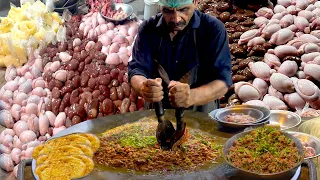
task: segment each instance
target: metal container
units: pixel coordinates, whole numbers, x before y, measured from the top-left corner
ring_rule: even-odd
[[[64,10],[67,9],[73,14],[75,14],[77,11],[80,0],[56,0],[58,1],[54,1],[54,5],[55,7],[54,11],[59,13],[60,15],[63,14]],[[46,0],[42,0],[43,3],[46,4]]]
[[[212,119],[217,121],[221,126],[228,128],[232,128],[236,129],[245,128],[253,126],[257,126],[266,124],[267,123],[270,116],[270,110],[264,107],[259,106],[247,105],[238,105],[236,106],[229,107],[227,108],[223,108],[217,109],[209,113],[209,115]],[[238,123],[230,123],[223,120],[222,121],[217,118],[217,115],[219,111],[223,111],[226,109],[240,109],[238,108],[243,109],[247,108],[254,109],[261,111],[263,113],[263,117],[260,120],[255,123],[244,124]]]
[[[71,6],[78,2],[78,0],[57,0],[55,1],[54,2],[55,8],[61,8]]]
[[[284,132],[281,131],[282,134],[294,141],[295,145],[298,149],[301,159],[295,166],[288,170],[276,173],[270,174],[265,174],[253,172],[251,172],[247,170],[236,167],[229,161],[228,162],[227,155],[229,154],[229,150],[233,145],[235,141],[236,140],[248,134],[254,130],[249,130],[251,131],[246,131],[235,135],[228,140],[224,146],[223,153],[225,160],[229,165],[237,169],[241,172],[243,173],[243,175],[249,178],[266,179],[291,179],[295,174],[298,168],[302,163],[304,159],[304,153],[303,146],[300,141],[300,140],[288,133]]]
[[[281,110],[271,110],[271,114],[269,120],[270,124],[279,124],[281,130],[286,130],[291,129],[297,126],[301,123],[301,117],[297,114],[289,111]]]
[[[320,140],[316,137],[309,134],[299,132],[289,131],[288,132],[288,133],[299,139],[302,143],[308,143],[309,145],[309,142],[314,149],[315,149],[316,155],[311,157],[305,158],[306,159],[312,159],[318,157],[320,154]]]
[[[253,108],[244,108],[238,107],[240,108],[226,108],[221,110],[216,114],[216,118],[220,121],[225,121],[226,123],[239,124],[247,124],[258,123],[262,120],[263,116],[263,112],[260,111],[260,110]],[[226,122],[225,118],[228,114],[229,115],[233,113],[242,113],[246,115],[248,115],[256,119],[256,121],[251,123],[242,123]]]
[[[129,19],[133,13],[133,9],[131,5],[122,3],[115,3],[115,9],[117,10],[121,8],[122,8],[124,12],[125,12],[127,16],[125,18],[121,19],[113,19],[102,14],[101,12],[102,6],[99,11],[99,12],[102,17],[108,21],[118,24],[116,23],[120,23],[123,22]]]
[[[54,11],[60,13],[58,14],[63,14],[64,10],[67,9],[73,14],[74,14],[76,13],[78,9],[78,5],[80,0],[77,0],[76,3],[72,4],[72,5],[59,8],[55,8]]]

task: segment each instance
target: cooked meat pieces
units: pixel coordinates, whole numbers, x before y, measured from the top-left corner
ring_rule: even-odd
[[[256,121],[256,118],[252,117],[249,115],[247,115],[243,113],[232,113],[226,116],[225,117],[225,121],[235,123],[251,123]]]

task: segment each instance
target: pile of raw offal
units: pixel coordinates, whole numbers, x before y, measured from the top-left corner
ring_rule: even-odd
[[[86,0],[87,5],[89,6],[90,12],[99,12],[100,10],[99,8],[101,8],[101,12],[105,17],[116,20],[124,19],[127,15],[125,11],[121,8],[117,9],[119,10],[114,10],[111,8],[111,4],[114,3],[123,3],[122,0]]]
[[[255,13],[254,8],[250,8],[242,9],[232,4],[228,1],[210,0],[204,0],[199,3],[198,9],[203,12],[209,15],[216,17],[224,23],[228,34],[230,51],[231,51],[232,63],[232,77],[233,83],[238,83],[236,82],[243,81],[250,82],[255,78],[248,66],[248,63],[262,61],[263,57],[267,50],[273,47],[271,43],[265,42],[259,45],[254,46],[252,42],[245,44],[238,44],[241,35],[246,31],[259,28],[254,21],[256,16]],[[234,90],[234,85],[232,85],[228,92],[221,100],[221,107],[233,104],[241,104],[241,103],[236,96]]]
[[[127,66],[130,55],[131,56],[133,40],[137,33],[139,22],[129,22],[123,25],[116,26],[112,23],[108,23],[96,13],[89,13],[83,17],[75,16],[69,21],[64,24],[66,28],[66,41],[48,45],[46,48],[36,50],[29,56],[28,63],[21,67],[16,68],[12,66],[7,68],[5,78],[7,82],[0,90],[0,125],[7,127],[0,135],[0,167],[9,172],[14,171],[16,175],[18,165],[22,159],[29,159],[34,148],[52,136],[69,127],[82,121],[118,113],[132,112],[143,108],[144,102],[131,87],[128,82]]]
[[[263,59],[263,62],[251,62],[248,64],[252,74],[256,77],[252,83],[244,82],[239,82],[235,84],[235,92],[239,99],[247,104],[254,104],[268,107],[271,109],[290,110],[306,111],[311,113],[303,112],[308,115],[318,114],[316,110],[320,109],[320,90],[319,92],[320,73],[320,1],[298,0],[293,1],[289,0],[278,0],[278,4],[273,9],[265,8],[259,9],[256,13],[257,17],[254,22],[261,28],[248,31],[241,35],[238,44],[254,44],[255,46],[267,41],[276,47],[268,50]],[[305,109],[307,103],[313,109]]]
[[[319,91],[320,79],[320,2],[313,0],[279,0],[272,10],[263,6],[255,13],[256,17],[253,21],[249,18],[253,16],[250,10],[242,10],[235,7],[230,8],[228,2],[217,2],[217,5],[208,6],[208,1],[206,5],[201,5],[202,10],[208,14],[214,15],[224,22],[229,33],[230,47],[233,58],[233,80],[234,84],[227,95],[229,99],[229,104],[237,103],[241,103],[264,106],[273,109],[289,110],[296,111],[303,116],[319,116],[320,102],[320,91]]]
[[[114,2],[115,3],[123,3],[123,1],[121,0],[86,0],[86,3],[88,7],[89,5],[90,12],[99,12],[99,8],[102,8],[100,7],[105,6],[105,8],[106,8],[110,9],[106,11],[109,11],[107,12],[111,11],[110,5]]]

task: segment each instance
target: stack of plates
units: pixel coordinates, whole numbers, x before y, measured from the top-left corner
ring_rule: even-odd
[[[209,113],[210,117],[215,120],[224,127],[233,128],[246,128],[252,126],[257,126],[262,125],[268,123],[268,122],[270,115],[270,110],[264,107],[259,106],[247,105],[237,105],[239,106],[234,106],[225,108],[221,108],[213,111]],[[250,115],[250,116],[255,118],[256,120],[255,122],[247,123],[238,123],[225,121],[225,116],[226,116],[232,113],[242,113],[246,115]]]

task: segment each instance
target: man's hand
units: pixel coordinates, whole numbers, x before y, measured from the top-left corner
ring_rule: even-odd
[[[190,87],[188,84],[183,83],[175,81],[171,81],[168,87],[169,91],[169,98],[170,102],[173,107],[180,107],[187,108],[193,105],[193,98]]]
[[[163,98],[163,88],[161,84],[162,84],[162,79],[158,78],[156,79],[148,79],[144,81],[143,81],[140,92],[142,97],[143,97],[145,101],[150,102],[158,102],[162,100]]]

